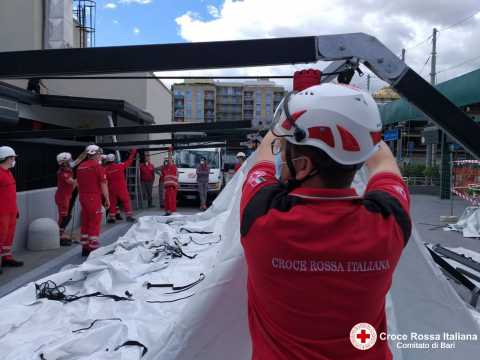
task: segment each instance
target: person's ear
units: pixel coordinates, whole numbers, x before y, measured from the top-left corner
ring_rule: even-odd
[[[297,180],[301,180],[307,177],[313,170],[314,169],[313,164],[310,158],[306,156],[305,156],[297,158],[298,159],[294,161],[294,165],[296,170],[296,178]]]

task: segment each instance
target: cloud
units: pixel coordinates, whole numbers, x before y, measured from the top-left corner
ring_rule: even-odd
[[[214,18],[218,18],[220,15],[218,8],[213,5],[207,5],[207,9],[210,15]]]
[[[114,20],[111,21],[115,24],[119,24],[119,21],[114,19]]]
[[[398,56],[402,48],[406,48],[406,63],[419,73],[424,68],[423,76],[428,77],[430,64],[424,65],[431,53],[431,40],[424,41],[432,32],[433,26],[442,29],[456,23],[480,10],[478,0],[459,0],[452,2],[433,0],[398,0],[393,2],[382,0],[357,0],[354,7],[351,0],[297,0],[293,3],[289,0],[224,0],[221,6],[215,7],[216,11],[209,5],[207,9],[213,18],[203,19],[191,12],[187,12],[175,19],[179,34],[184,40],[193,42],[317,35],[358,32],[365,32],[376,37]],[[480,33],[480,15],[477,14],[465,22],[439,33],[437,67],[441,71],[470,58],[480,55],[477,44]],[[246,75],[277,75],[290,74],[296,69],[304,68],[311,65],[286,66],[218,70],[215,74]],[[438,80],[443,81],[480,66],[480,59],[438,74]],[[365,87],[366,77],[354,80]],[[374,88],[386,84],[374,79],[373,84]],[[315,66],[322,69],[326,64],[322,63]],[[423,41],[421,45],[415,46]]]
[[[133,30],[133,34],[135,35],[139,35],[141,31],[140,30],[138,27],[134,27]]]
[[[106,9],[110,9],[112,10],[117,8],[117,5],[114,3],[108,3],[104,5],[105,10]]]
[[[153,0],[119,0],[118,2],[121,4],[138,4],[142,5],[149,4],[153,2]]]

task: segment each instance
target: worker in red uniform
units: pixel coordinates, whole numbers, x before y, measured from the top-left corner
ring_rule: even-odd
[[[14,238],[18,213],[16,198],[16,181],[12,174],[10,169],[15,166],[16,154],[13,148],[6,146],[0,146],[0,197],[1,201],[0,212],[0,274],[1,272],[1,267],[18,267],[23,265],[23,262],[13,258],[12,253],[12,246]]]
[[[81,208],[81,234],[82,256],[88,256],[91,252],[99,247],[99,239],[102,217],[102,199],[105,208],[110,208],[107,180],[104,168],[101,165],[101,161],[102,149],[95,145],[90,145],[86,148],[87,158],[77,169],[77,178]]]
[[[135,158],[137,151],[136,149],[132,149],[126,161],[119,163],[115,163],[115,154],[108,154],[106,158],[105,171],[107,176],[110,205],[108,223],[115,223],[115,220],[123,220],[117,209],[117,203],[121,202],[124,209],[127,221],[134,222],[133,213],[130,196],[128,192],[127,184],[125,176],[125,169],[131,166]]]
[[[166,165],[168,165],[168,161],[169,160],[165,159],[163,165],[155,169],[155,173],[159,175],[158,194],[159,192],[159,202],[160,208],[164,208],[165,206],[165,202],[164,183],[164,177],[163,170]]]
[[[60,246],[69,246],[73,243],[71,239],[65,231],[69,218],[68,216],[70,203],[73,191],[77,184],[75,178],[74,180],[72,165],[72,158],[71,154],[67,152],[64,152],[57,155],[57,162],[59,166],[59,170],[57,172],[57,190],[55,194],[55,201],[58,211],[58,222],[60,233]]]
[[[272,130],[266,135],[258,149],[243,186],[241,205],[241,241],[247,261],[248,317],[254,359],[269,360],[322,359],[360,359],[364,360],[393,359],[387,342],[379,338],[373,343],[372,327],[377,333],[386,332],[385,298],[391,285],[393,273],[411,232],[408,191],[392,153],[380,137],[381,121],[377,105],[369,93],[337,84],[316,84],[287,95],[275,113]],[[351,186],[354,175],[364,163],[368,170],[368,183],[364,196],[359,196]],[[364,325],[354,326],[360,323],[368,323],[372,328]]]
[[[236,155],[237,162],[235,165],[234,170],[235,174],[241,167],[245,161],[246,159],[246,154],[243,152],[238,152]]]
[[[176,211],[176,207],[177,193],[179,185],[178,184],[177,169],[173,161],[172,156],[172,150],[170,147],[168,155],[168,161],[167,165],[164,165],[162,173],[164,177],[165,206],[165,216],[169,216]]]
[[[151,163],[149,154],[145,154],[144,158],[144,162],[140,166],[140,180],[141,182],[143,199],[147,199],[148,207],[153,207],[152,193],[153,185],[155,178],[155,166]]]

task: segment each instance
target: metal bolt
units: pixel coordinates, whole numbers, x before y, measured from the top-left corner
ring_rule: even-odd
[[[377,63],[381,64],[385,61],[384,60],[383,58],[379,58],[378,60],[377,58]]]

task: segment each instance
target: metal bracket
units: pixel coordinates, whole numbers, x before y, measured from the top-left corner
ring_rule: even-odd
[[[327,61],[348,60],[354,58],[360,59],[363,64],[379,77],[393,85],[406,73],[409,67],[376,38],[372,36],[362,33],[344,34],[320,36],[317,37],[317,58],[321,61]]]

